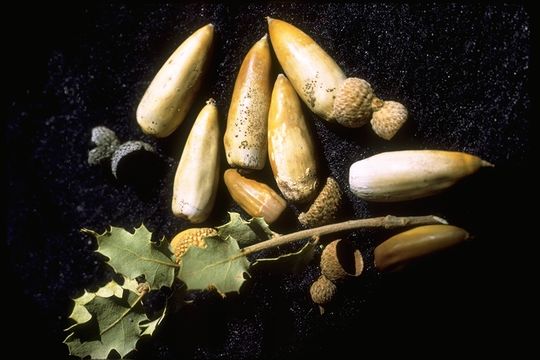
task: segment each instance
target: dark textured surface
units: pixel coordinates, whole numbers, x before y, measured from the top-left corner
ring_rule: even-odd
[[[383,339],[388,346],[372,348],[380,354],[399,349],[405,354],[424,351],[418,344],[429,344],[446,352],[470,347],[485,351],[509,348],[514,321],[519,319],[517,303],[524,292],[511,255],[525,243],[514,223],[520,215],[519,199],[527,184],[531,142],[529,85],[530,35],[528,9],[518,5],[337,5],[279,4],[239,6],[189,4],[132,6],[102,5],[86,9],[69,6],[16,11],[19,25],[11,29],[8,110],[5,132],[7,180],[7,256],[5,277],[13,292],[10,325],[14,339],[23,334],[33,336],[33,346],[20,349],[20,356],[54,355],[56,359],[67,356],[67,349],[61,343],[71,305],[69,298],[104,282],[111,274],[94,253],[95,242],[78,231],[82,226],[102,231],[109,224],[131,228],[143,222],[158,236],[170,238],[187,224],[173,217],[170,210],[171,189],[176,163],[195,115],[207,97],[214,97],[220,110],[223,128],[236,73],[248,48],[266,32],[265,15],[287,20],[307,32],[327,50],[349,75],[365,78],[382,98],[403,101],[412,118],[391,143],[378,139],[368,127],[353,130],[330,126],[307,111],[326,173],[334,175],[346,193],[346,217],[437,214],[475,234],[475,241],[395,275],[381,276],[371,266],[373,247],[390,234],[383,231],[359,232],[346,236],[362,249],[368,266],[364,277],[342,288],[334,307],[322,318],[310,301],[308,289],[319,273],[315,263],[299,275],[258,274],[242,294],[223,301],[209,294],[167,322],[156,337],[141,344],[137,358],[152,359],[211,358],[283,358],[329,354],[359,346],[365,349]],[[385,150],[426,148],[466,151],[497,164],[440,196],[404,204],[368,204],[355,198],[347,189],[348,167],[355,161]],[[190,33],[210,21],[216,25],[215,51],[209,76],[188,119],[169,139],[155,140],[142,135],[135,121],[135,110],[143,92],[165,59]],[[120,140],[141,139],[155,145],[167,165],[158,185],[145,193],[115,181],[109,171],[86,165],[91,127],[104,124],[117,132]],[[226,210],[237,210],[220,182],[218,203],[208,225],[219,225],[227,219]],[[288,218],[274,226],[279,233],[295,230],[292,207]],[[267,168],[260,177],[275,186]]]

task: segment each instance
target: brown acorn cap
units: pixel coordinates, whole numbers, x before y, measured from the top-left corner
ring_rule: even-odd
[[[371,123],[372,129],[377,135],[386,140],[390,140],[394,136],[407,120],[408,116],[408,112],[405,106],[398,102],[392,101],[384,101],[382,107],[378,108],[374,105]]]
[[[365,80],[358,78],[347,78],[341,85],[338,90],[333,105],[331,119],[336,121],[345,127],[354,128],[360,127],[367,123],[371,119],[372,111],[372,107],[373,91],[370,84]]]
[[[306,227],[312,227],[321,226],[329,223],[334,220],[337,213],[341,205],[342,195],[338,184],[332,177],[328,177],[326,183],[321,191],[306,213],[302,212],[298,217],[299,222]]]
[[[322,274],[331,281],[336,282],[342,281],[349,277],[355,277],[360,276],[363,270],[363,258],[359,250],[354,248],[350,242],[345,240],[337,239],[328,244],[324,249],[321,255],[320,265]]]
[[[331,302],[336,293],[337,289],[336,285],[325,277],[326,276],[322,275],[310,286],[310,293],[313,303],[318,304],[321,314],[325,312],[323,307]]]
[[[170,243],[170,247],[174,255],[175,255],[176,263],[180,262],[182,256],[183,256],[190,246],[193,246],[202,248],[206,248],[206,243],[204,240],[205,237],[214,236],[218,234],[216,230],[212,228],[191,228],[183,231],[179,233],[172,239]]]

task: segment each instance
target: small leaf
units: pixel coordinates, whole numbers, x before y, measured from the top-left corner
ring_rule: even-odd
[[[317,244],[309,240],[300,250],[274,258],[268,258],[258,259],[251,265],[250,270],[253,271],[272,272],[276,271],[287,272],[300,272],[313,258]]]
[[[253,218],[248,221],[243,220],[239,214],[234,212],[229,212],[230,220],[227,224],[217,227],[218,234],[222,239],[226,239],[229,236],[237,240],[238,243],[243,247],[266,240],[267,240],[276,234],[270,230],[263,218]]]
[[[183,256],[177,277],[187,285],[188,290],[206,290],[214,288],[224,297],[226,293],[233,292],[238,292],[245,280],[244,274],[246,274],[250,263],[242,253],[236,240],[229,236],[224,240],[217,236],[205,238],[207,248],[190,247]]]
[[[81,357],[102,358],[107,358],[114,349],[122,358],[135,349],[136,344],[141,335],[141,323],[149,321],[140,302],[142,296],[113,282],[94,293],[94,297],[83,305],[79,302],[78,306],[84,306],[91,315],[93,321],[75,325],[67,329],[73,332],[63,341],[69,348],[70,354]],[[122,291],[121,297],[117,297],[119,287]],[[91,297],[86,296],[85,301]],[[99,293],[106,295],[102,297]]]
[[[151,241],[151,234],[143,224],[133,234],[121,228],[111,227],[112,228],[101,235],[91,230],[83,229],[84,232],[89,233],[96,237],[98,244],[98,252],[108,257],[108,263],[115,271],[133,279],[144,274],[146,280],[150,285],[151,289],[155,290],[165,286],[170,287],[174,279],[174,269],[176,265],[171,259],[171,254],[165,241],[161,241],[156,244]]]

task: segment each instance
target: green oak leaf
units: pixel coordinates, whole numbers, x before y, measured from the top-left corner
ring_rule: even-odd
[[[122,291],[120,295],[118,290],[120,286],[113,281],[95,293],[92,299],[85,294],[85,301],[79,301],[78,305],[83,306],[91,316],[91,320],[81,324],[77,324],[67,329],[71,332],[64,341],[67,345],[71,354],[83,358],[89,356],[93,358],[107,358],[114,349],[122,358],[135,349],[136,343],[150,325],[155,329],[161,320],[151,325],[141,304],[142,295],[122,286]]]
[[[174,272],[176,264],[171,260],[171,255],[167,242],[163,241],[157,243],[151,242],[151,234],[143,224],[133,232],[135,233],[131,233],[121,228],[113,227],[101,235],[91,230],[83,229],[82,231],[90,234],[96,237],[98,244],[98,252],[104,255],[108,258],[108,263],[116,272],[133,279],[139,276],[143,275],[153,291],[164,286],[170,287],[174,279]]]
[[[248,221],[243,220],[239,214],[234,212],[229,212],[230,220],[227,224],[217,227],[218,234],[222,239],[226,239],[229,236],[237,240],[240,246],[244,247],[258,242],[266,240],[274,236],[275,234],[267,225],[263,218],[253,218]]]
[[[234,292],[238,292],[245,280],[244,274],[248,274],[247,270],[250,264],[246,257],[242,253],[237,242],[234,237],[228,236],[223,240],[219,235],[205,238],[207,248],[190,247],[182,257],[182,259],[177,277],[186,284],[188,290],[206,290],[214,288],[223,296],[227,293]]]
[[[75,304],[72,312],[69,316],[70,319],[74,320],[76,324],[82,324],[87,322],[91,319],[91,315],[86,308],[85,305],[91,301],[97,296],[106,297],[115,296],[119,298],[123,297],[123,291],[122,286],[118,285],[115,281],[110,281],[109,283],[97,290],[97,292],[93,293],[85,291],[83,295],[73,300]]]
[[[308,241],[301,249],[296,252],[290,253],[274,258],[264,258],[258,259],[251,265],[250,270],[254,271],[273,272],[277,271],[286,272],[299,272],[313,259],[317,246],[316,242]]]

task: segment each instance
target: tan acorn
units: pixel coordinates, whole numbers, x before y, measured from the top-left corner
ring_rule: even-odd
[[[322,274],[331,281],[337,283],[352,277],[357,277],[362,274],[364,265],[362,256],[359,250],[354,248],[350,242],[339,239],[331,242],[325,247],[321,255],[320,265]]]
[[[371,123],[372,128],[377,135],[386,140],[390,140],[404,124],[406,122],[408,115],[407,109],[400,103],[393,101],[381,101],[381,106],[373,112]]]
[[[473,155],[461,152],[434,150],[408,150],[402,151],[384,152],[356,162],[350,167],[349,178],[350,189],[357,196],[367,201],[388,202],[410,200],[430,196],[450,187],[463,178],[473,174],[482,167],[489,167],[493,165]]]
[[[332,300],[337,292],[337,288],[335,284],[329,280],[322,274],[310,287],[310,295],[312,300],[315,304],[319,305],[319,309],[322,315],[325,311],[324,306],[328,305]]]
[[[181,262],[181,257],[183,256],[190,246],[193,246],[202,248],[206,248],[206,243],[204,240],[205,237],[214,236],[218,234],[216,230],[212,228],[191,228],[180,232],[172,239],[170,243],[170,247],[175,257],[177,263]]]
[[[287,200],[294,202],[306,202],[313,198],[318,187],[318,169],[314,146],[309,129],[306,123],[298,96],[288,80],[283,74],[279,74],[274,85],[268,119],[268,153],[272,170],[277,184],[281,192]]]
[[[333,221],[341,206],[342,198],[342,194],[338,184],[332,177],[328,177],[326,182],[322,190],[306,212],[302,212],[298,217],[299,222],[305,227],[315,227],[325,225]]]
[[[166,61],[154,78],[139,103],[136,113],[137,121],[143,132],[158,137],[167,137],[182,123],[191,107],[201,84],[203,75],[207,67],[214,34],[214,27],[211,23],[196,31],[181,44]]]
[[[234,201],[244,209],[247,213],[253,217],[260,217],[264,218],[265,222],[269,224],[275,221],[283,212],[287,205],[286,201],[267,185],[258,181],[244,177],[235,169],[227,169],[224,174],[224,181],[226,186]]]
[[[431,254],[454,246],[470,238],[468,232],[458,227],[450,225],[428,225],[414,228],[391,237],[376,247],[374,251],[375,265],[380,271],[392,271],[399,270],[414,260],[425,257]]]
[[[255,43],[244,58],[236,80],[227,119],[227,126],[224,138],[225,153],[229,166],[259,170],[264,167],[267,155],[267,121],[271,95],[271,55],[268,41],[266,35]]]
[[[312,111],[324,119],[331,122],[337,122],[344,126],[354,128],[360,127],[367,123],[371,120],[373,111],[381,106],[381,100],[374,95],[371,85],[365,80],[353,77],[347,78],[339,66],[313,39],[296,27],[281,20],[267,18],[272,47],[285,73],[301,98]]]

